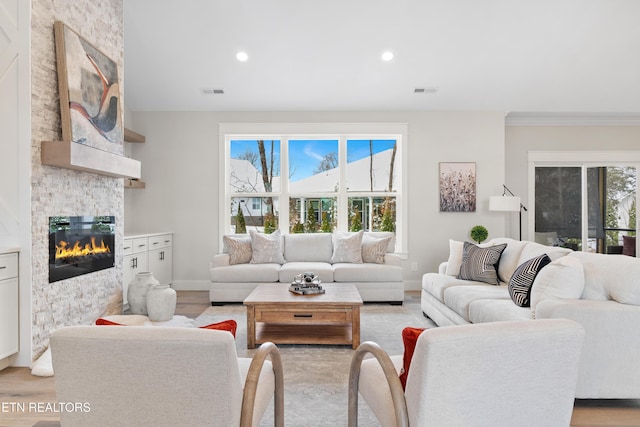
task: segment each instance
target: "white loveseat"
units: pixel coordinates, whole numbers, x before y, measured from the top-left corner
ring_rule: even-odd
[[[395,241],[393,233],[383,232],[361,233],[333,233],[286,234],[281,236],[281,245],[279,249],[282,257],[280,262],[252,263],[250,254],[240,263],[233,263],[233,248],[229,244],[233,239],[237,242],[252,242],[249,235],[226,235],[223,253],[215,255],[210,266],[211,281],[210,298],[212,305],[243,301],[258,284],[280,282],[285,286],[289,285],[297,274],[313,271],[323,282],[354,283],[364,302],[389,302],[402,305],[404,296],[403,273],[400,256],[395,253]],[[356,234],[360,234],[362,255],[371,254],[367,250],[379,243],[386,242],[379,256],[375,257],[378,262],[366,262],[369,257],[363,256],[364,262],[331,262],[336,260],[335,253],[336,240],[342,237],[349,238],[357,237]]]
[[[531,242],[500,238],[481,246],[493,246],[506,243],[497,269],[500,285],[494,285],[457,278],[463,243],[451,241],[450,260],[440,265],[439,273],[427,273],[422,277],[421,306],[424,313],[440,326],[512,320],[565,318],[577,321],[586,329],[585,345],[582,354],[576,393],[576,398],[640,398],[640,334],[637,329],[640,324],[640,259],[621,255],[606,255],[573,251]],[[552,261],[539,271],[531,288],[530,307],[519,307],[512,299],[508,290],[508,283],[518,266],[531,259],[546,253]]]

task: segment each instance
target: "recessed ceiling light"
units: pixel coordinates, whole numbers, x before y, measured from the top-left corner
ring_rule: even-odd
[[[387,62],[392,60],[394,57],[394,56],[393,52],[389,51],[385,51],[382,55],[381,57],[383,61]]]
[[[237,60],[241,62],[245,62],[247,61],[249,57],[247,53],[243,51],[241,51],[236,54],[236,56]]]

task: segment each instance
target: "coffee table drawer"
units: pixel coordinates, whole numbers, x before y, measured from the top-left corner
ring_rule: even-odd
[[[303,322],[326,322],[337,323],[342,322],[347,323],[351,321],[351,311],[343,309],[329,310],[281,310],[256,310],[256,322],[282,323]]]

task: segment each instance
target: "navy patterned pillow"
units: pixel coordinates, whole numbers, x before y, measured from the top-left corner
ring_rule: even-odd
[[[540,270],[551,262],[551,260],[547,254],[544,254],[527,261],[517,267],[509,282],[508,287],[509,293],[515,304],[521,307],[530,307],[530,301],[531,289],[536,276]]]
[[[473,244],[468,242],[464,242],[462,261],[459,273],[457,277],[460,279],[478,281],[495,285],[499,285],[497,270],[497,266],[503,251],[507,245],[503,244],[482,248]]]

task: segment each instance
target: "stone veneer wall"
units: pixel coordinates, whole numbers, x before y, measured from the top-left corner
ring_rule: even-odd
[[[119,313],[122,306],[122,246],[124,230],[124,192],[122,179],[108,177],[41,165],[41,141],[62,139],[53,24],[55,20],[60,20],[81,35],[118,64],[118,72],[122,84],[123,68],[123,0],[32,0],[31,22],[32,104],[32,198],[32,356],[37,357],[47,346],[50,332],[63,326],[89,324],[101,315]],[[53,283],[48,283],[48,217],[58,215],[116,215],[116,267]]]

